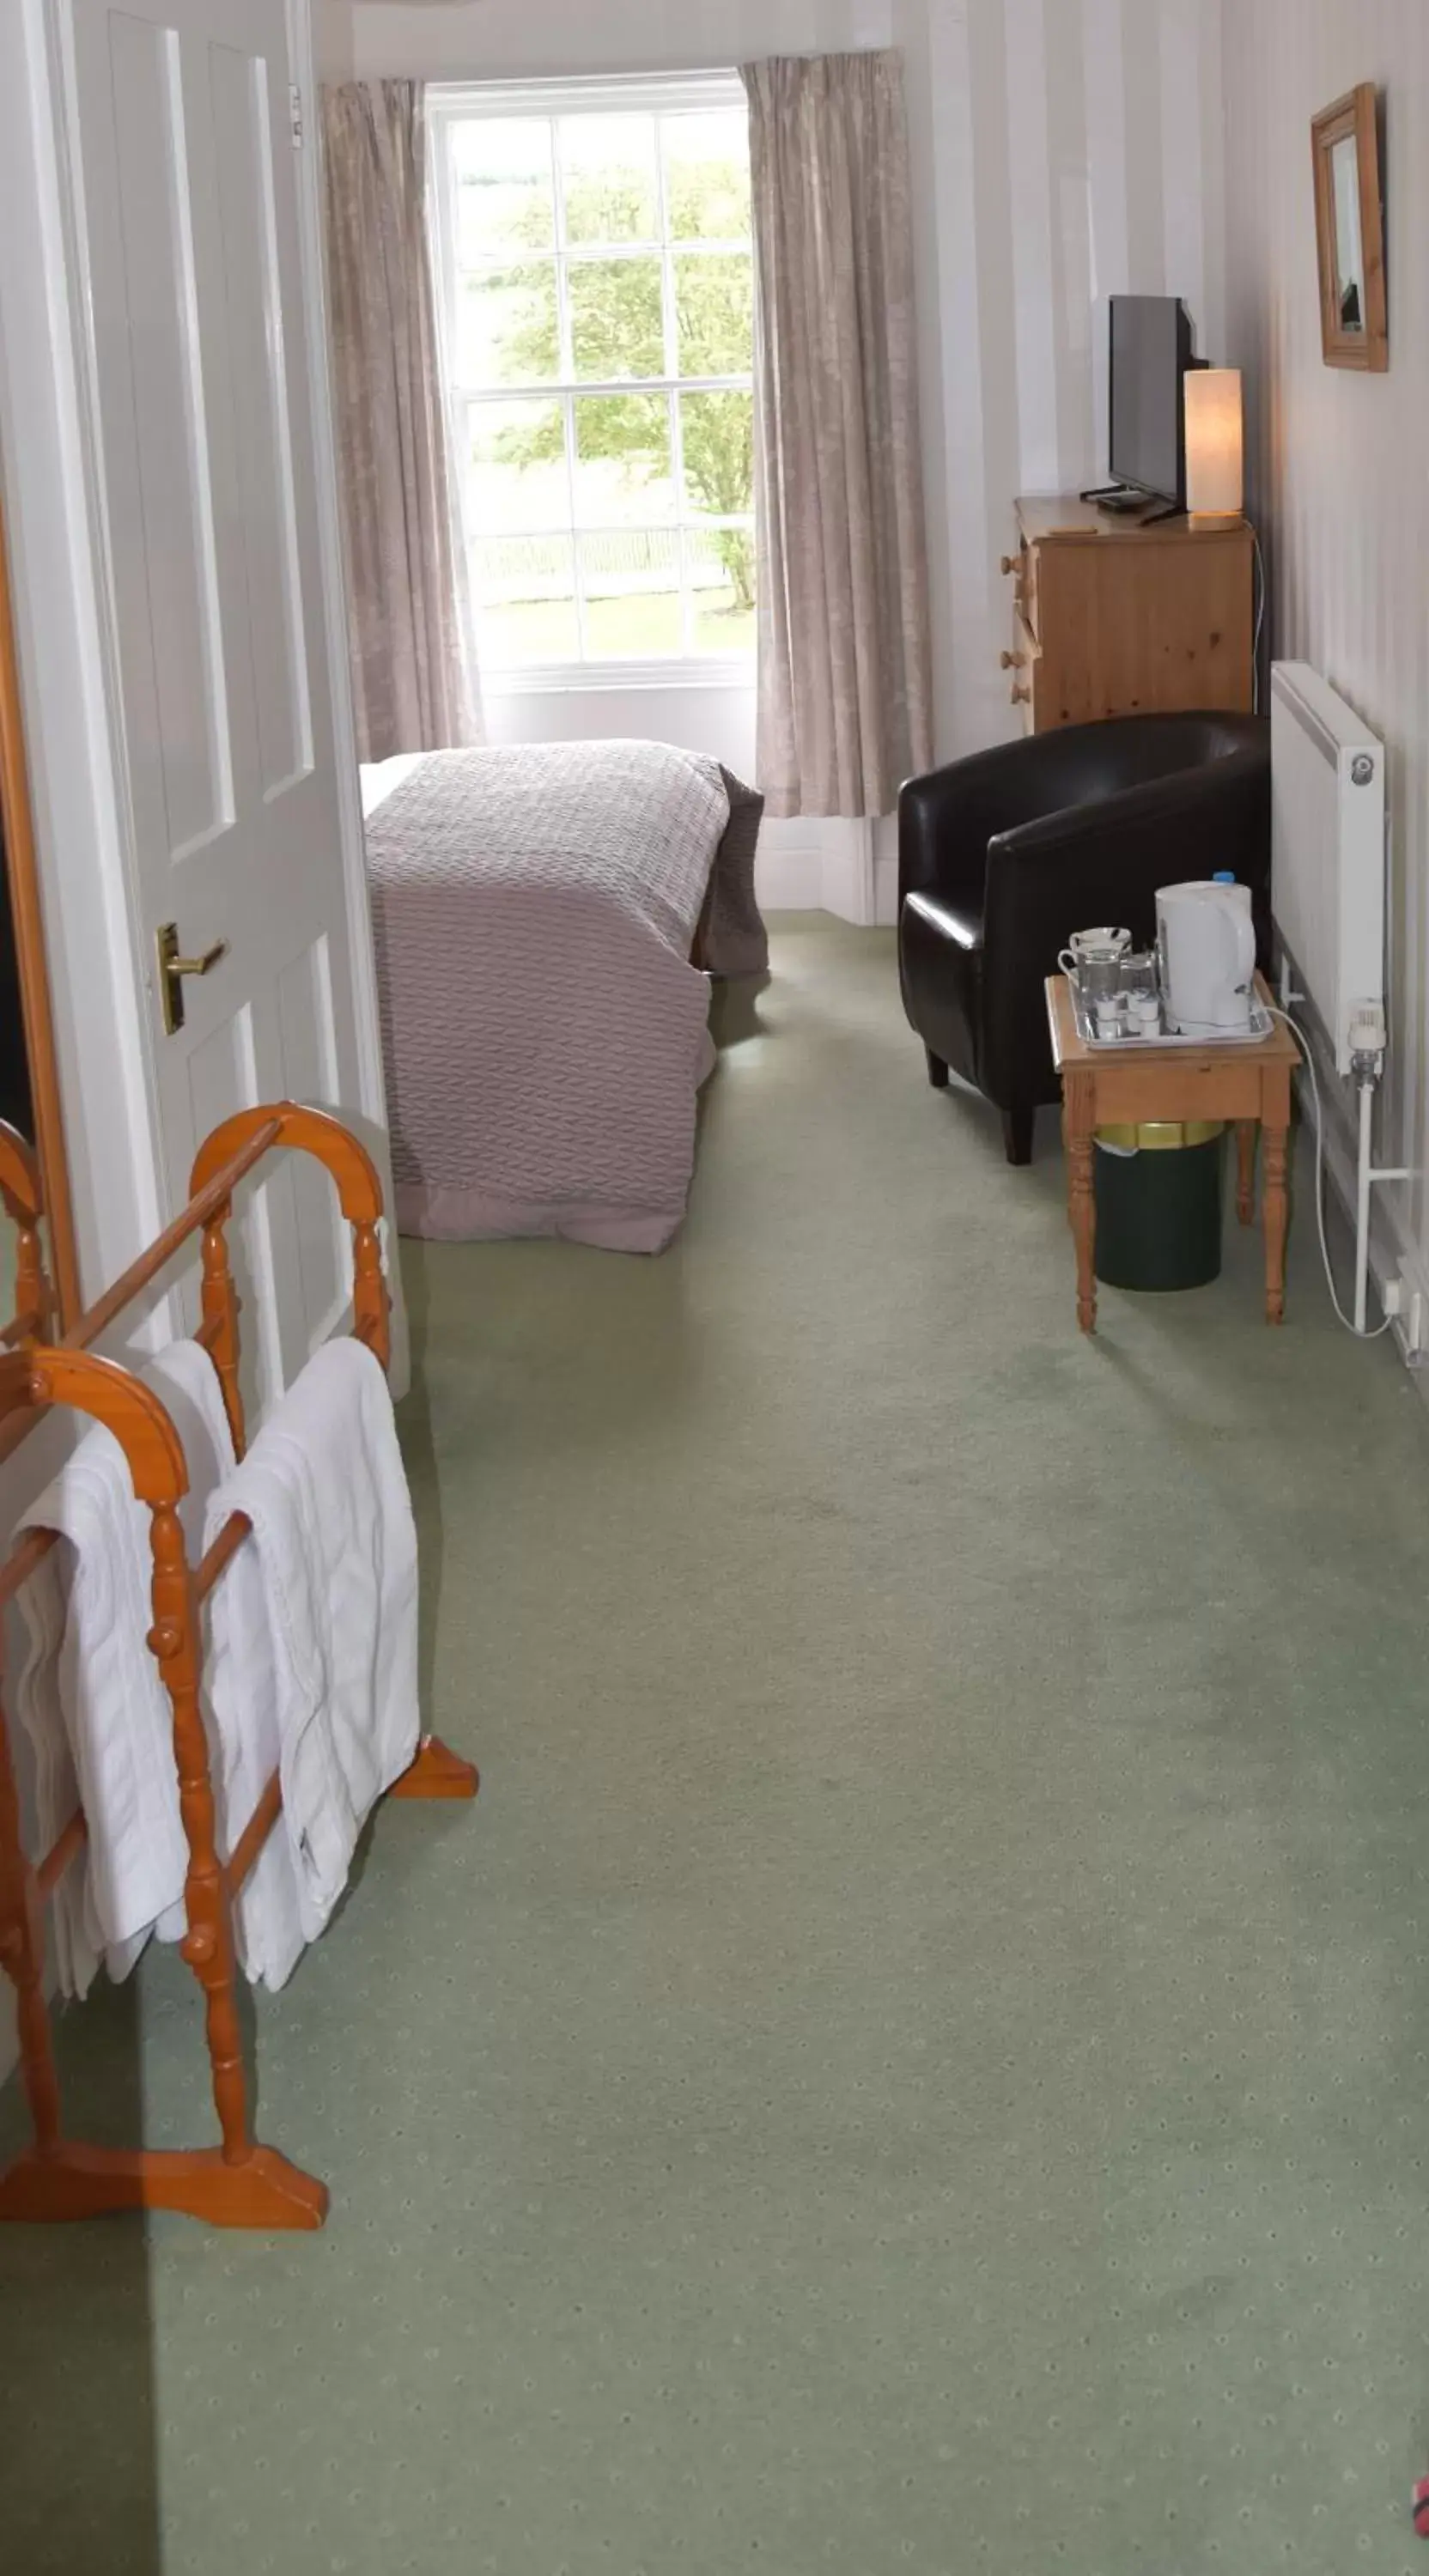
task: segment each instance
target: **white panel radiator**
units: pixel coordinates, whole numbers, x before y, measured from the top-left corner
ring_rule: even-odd
[[[1338,1072],[1347,1076],[1368,1027],[1375,1026],[1384,1045],[1385,903],[1385,764],[1383,744],[1324,680],[1306,664],[1286,662],[1272,669],[1273,907],[1282,943],[1333,1042]]]

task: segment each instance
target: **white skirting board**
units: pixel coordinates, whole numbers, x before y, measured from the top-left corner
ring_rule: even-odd
[[[888,926],[896,920],[897,892],[896,818],[863,819],[804,817],[763,821],[756,867],[756,887],[761,906],[768,911],[821,909],[859,927]]]

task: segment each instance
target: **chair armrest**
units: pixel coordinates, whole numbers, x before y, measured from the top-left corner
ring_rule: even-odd
[[[996,745],[913,779],[901,789],[899,803],[899,900],[915,888],[960,894],[982,903],[989,838],[1013,817],[1042,816],[1073,801],[1067,744],[1054,732]]]

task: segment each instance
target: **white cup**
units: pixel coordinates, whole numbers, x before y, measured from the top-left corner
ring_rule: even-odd
[[[1099,961],[1117,961],[1131,949],[1131,934],[1126,929],[1106,928],[1092,928],[1074,933],[1058,959],[1059,966],[1068,974],[1076,974],[1082,965],[1093,960]]]

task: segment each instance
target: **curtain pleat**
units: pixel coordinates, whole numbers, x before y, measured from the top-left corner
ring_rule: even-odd
[[[757,283],[756,510],[758,534],[758,780],[772,814],[874,816],[891,811],[902,779],[932,762],[932,701],[930,621],[918,404],[910,181],[901,56],[889,51],[759,61],[746,66]]]
[[[359,757],[374,761],[399,752],[463,746],[481,739],[465,560],[439,357],[439,332],[426,213],[426,128],[420,84],[392,80],[329,87],[323,97],[328,282],[340,491],[347,575],[349,638]]]

